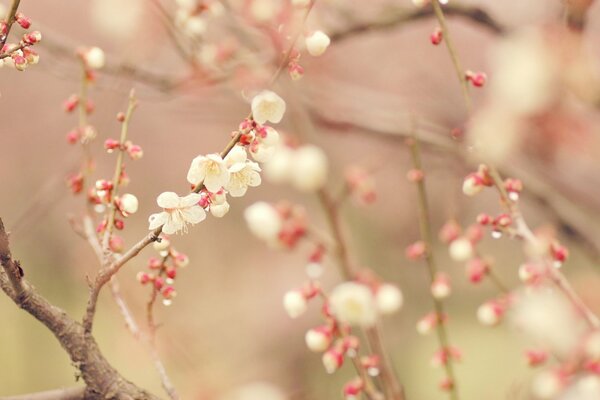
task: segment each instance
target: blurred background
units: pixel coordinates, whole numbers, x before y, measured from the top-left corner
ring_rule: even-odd
[[[163,191],[186,192],[188,185],[185,179],[190,160],[197,155],[220,151],[249,109],[248,100],[271,76],[283,45],[273,38],[290,12],[287,0],[232,0],[207,20],[206,32],[185,42],[187,56],[182,57],[174,44],[163,12],[175,16],[178,6],[174,2],[99,0],[42,2],[23,0],[20,8],[45,37],[38,48],[41,62],[22,73],[6,67],[0,72],[0,183],[0,214],[11,233],[13,255],[20,259],[27,277],[43,295],[75,317],[83,314],[87,296],[86,279],[99,268],[92,250],[72,231],[66,216],[83,214],[82,198],[71,195],[64,178],[80,166],[81,148],[66,144],[65,134],[77,124],[76,117],[62,111],[62,102],[79,89],[81,72],[74,54],[79,46],[99,46],[107,53],[107,67],[89,93],[97,108],[89,120],[99,131],[94,150],[98,177],[112,176],[114,157],[101,150],[104,139],[118,136],[117,111],[125,111],[129,89],[136,88],[140,103],[131,123],[130,138],[145,149],[143,160],[126,164],[131,181],[127,190],[140,198],[140,211],[128,220],[123,235],[130,246],[147,232],[147,215],[156,212],[155,197]],[[429,365],[437,346],[434,336],[418,336],[414,326],[431,308],[425,266],[404,259],[405,247],[419,238],[414,187],[404,178],[411,165],[403,140],[415,115],[424,143],[424,161],[435,230],[451,217],[468,226],[479,212],[501,212],[495,193],[465,199],[460,190],[463,177],[475,167],[462,140],[452,140],[451,129],[464,128],[467,115],[456,76],[445,48],[430,45],[428,36],[438,26],[430,11],[404,21],[416,9],[409,0],[356,2],[318,0],[305,29],[321,29],[332,37],[331,47],[321,58],[301,57],[304,79],[292,82],[285,72],[273,87],[289,104],[280,131],[323,148],[330,158],[330,186],[340,188],[348,165],[376,165],[377,202],[367,207],[349,203],[341,210],[354,261],[403,288],[405,309],[383,321],[385,341],[409,399],[445,399],[436,386],[443,374]],[[261,382],[277,387],[285,399],[339,399],[342,385],[355,373],[348,365],[331,377],[322,368],[320,357],[305,349],[304,331],[321,323],[316,305],[302,318],[290,321],[281,304],[283,293],[304,283],[307,248],[292,252],[272,251],[250,234],[243,221],[243,210],[257,200],[276,201],[285,199],[305,206],[312,224],[327,229],[317,198],[268,181],[242,198],[231,200],[231,212],[223,219],[210,218],[172,243],[192,260],[175,282],[178,295],[170,307],[157,307],[157,348],[175,385],[184,399],[240,399],[240,390]],[[504,172],[525,182],[522,206],[532,227],[553,225],[572,254],[563,271],[592,308],[600,312],[598,226],[600,174],[595,66],[600,55],[600,4],[591,5],[583,33],[558,35],[565,22],[565,4],[559,0],[453,1],[447,6],[469,11],[449,16],[449,25],[465,68],[487,72],[491,83],[504,66],[495,60],[499,46],[528,31],[544,30],[550,56],[560,60],[551,79],[553,99],[517,116],[524,129],[512,130],[484,119],[483,126],[497,128],[483,138],[489,149],[508,149],[494,155]],[[444,246],[435,249],[441,268],[452,276],[455,294],[447,301],[451,341],[463,350],[464,360],[456,369],[463,398],[507,399],[526,398],[531,373],[521,353],[530,345],[509,323],[492,329],[480,326],[475,316],[478,305],[498,294],[488,282],[475,287],[467,282],[463,266],[451,261]],[[53,335],[5,297],[0,295],[0,395],[12,395],[75,385],[75,370]],[[125,377],[156,394],[163,394],[146,347],[129,333],[108,290],[103,291],[94,332],[105,355]],[[517,268],[524,259],[518,242],[486,237],[480,249],[494,258],[499,275],[512,286],[518,285]],[[134,278],[154,252],[147,248],[118,274],[123,295],[141,323],[149,291]],[[477,113],[491,110],[499,100],[493,85],[472,91]],[[330,288],[340,279],[335,265],[328,261],[323,283]],[[215,62],[217,46],[231,47],[233,55]],[[280,398],[263,393],[254,399]],[[493,23],[474,11],[485,11]]]

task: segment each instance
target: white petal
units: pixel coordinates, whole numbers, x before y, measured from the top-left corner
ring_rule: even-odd
[[[201,194],[195,193],[192,193],[180,198],[180,206],[181,208],[190,207],[196,205],[201,200],[202,196]]]
[[[214,193],[218,192],[221,188],[226,186],[229,180],[230,175],[227,169],[223,168],[218,175],[211,174],[206,176],[204,183],[205,187],[211,192]]]
[[[198,206],[192,206],[181,211],[184,217],[185,221],[191,224],[196,224],[202,221],[206,218],[206,212],[202,207]]]
[[[201,182],[205,178],[206,172],[205,163],[207,158],[203,156],[198,156],[192,160],[187,176],[188,182],[195,185]]]
[[[245,168],[246,168],[246,163],[244,162],[238,162],[236,163],[231,165],[228,169],[230,173],[237,173],[241,171]]]
[[[149,230],[153,230],[159,227],[165,223],[167,221],[168,217],[168,213],[164,212],[160,212],[162,213],[157,213],[150,215],[149,220]]]
[[[236,185],[233,187],[229,187],[228,190],[229,194],[233,197],[242,197],[247,191],[247,186],[245,185]]]
[[[250,171],[247,176],[247,182],[249,186],[254,187],[259,186],[261,183],[261,178],[260,174],[256,171]]]
[[[225,159],[227,166],[231,166],[237,163],[243,163],[247,160],[247,155],[246,151],[243,146],[239,146],[235,145],[228,154]]]
[[[179,197],[176,193],[172,192],[162,192],[157,198],[157,204],[161,207],[167,209],[171,209],[179,207]]]
[[[163,233],[168,234],[174,234],[181,230],[183,227],[183,221],[182,221],[178,219],[171,218],[169,218],[163,226]]]
[[[227,214],[230,208],[230,207],[229,203],[225,202],[224,203],[219,205],[215,205],[215,204],[211,205],[210,210],[211,213],[214,217],[221,218]]]

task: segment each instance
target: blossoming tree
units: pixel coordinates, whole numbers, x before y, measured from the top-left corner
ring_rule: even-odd
[[[454,316],[453,300],[469,304],[471,317],[485,327],[508,325],[526,337],[529,344],[518,351],[534,371],[523,388],[507,393],[510,398],[589,400],[600,398],[600,322],[588,297],[578,293],[561,269],[572,258],[565,242],[571,240],[577,262],[597,262],[600,247],[593,222],[578,214],[578,204],[567,195],[553,196],[552,185],[515,161],[517,152],[531,141],[549,165],[565,142],[561,127],[587,123],[581,107],[592,113],[599,102],[600,84],[584,45],[587,16],[594,0],[562,1],[563,20],[511,32],[483,9],[441,0],[408,1],[398,10],[392,0],[355,5],[326,0],[185,0],[148,2],[166,30],[170,49],[181,57],[185,75],[159,74],[140,65],[122,65],[98,46],[71,47],[37,30],[27,14],[28,1],[12,0],[0,25],[0,64],[26,74],[47,62],[42,49],[76,65],[80,90],[64,99],[63,110],[78,120],[65,137],[81,161],[67,177],[67,186],[79,206],[66,220],[81,239],[78,243],[93,250],[97,266],[87,277],[87,300],[79,315],[68,312],[46,298],[29,280],[29,272],[37,268],[14,248],[9,215],[0,220],[0,286],[6,297],[49,329],[69,358],[82,385],[19,396],[10,399],[154,399],[160,397],[130,380],[108,356],[98,337],[100,295],[108,290],[128,331],[148,352],[156,380],[170,399],[193,398],[193,390],[178,391],[180,381],[172,379],[160,350],[158,309],[175,303],[187,267],[206,263],[199,251],[189,258],[182,238],[192,236],[212,219],[229,217],[266,246],[245,238],[257,252],[286,252],[304,267],[299,281],[285,291],[275,288],[290,319],[308,319],[304,330],[286,332],[286,342],[304,341],[305,347],[320,358],[317,376],[331,375],[340,398],[401,400],[424,397],[418,386],[435,387],[438,398],[462,399],[473,386],[483,398],[506,398],[503,390],[478,387],[470,374],[461,373],[458,363],[473,357],[458,346],[462,320]],[[337,120],[312,104],[299,106],[300,87],[312,71],[309,59],[326,55],[347,37],[425,20],[429,34],[418,45],[443,55],[453,80],[447,85],[462,96],[461,117],[441,126],[426,111],[409,108],[402,123],[383,123],[394,114],[365,119],[359,108],[345,113]],[[242,94],[246,108],[219,149],[203,143],[177,173],[188,189],[169,183],[164,191],[152,187],[153,197],[136,195],[129,185],[136,164],[160,162],[142,148],[145,138],[136,127],[138,111],[149,102],[131,88],[125,111],[115,115],[121,133],[107,136],[90,121],[97,107],[91,98],[97,85],[114,78],[175,95],[228,83]],[[409,202],[393,208],[418,229],[403,231],[402,241],[392,244],[365,239],[366,224],[351,223],[343,209],[353,205],[360,213],[379,209],[376,204],[397,202],[397,187],[408,187]],[[348,145],[343,136],[321,146],[299,131],[324,132],[328,129],[366,131],[371,137],[393,136],[394,157],[377,154],[374,162],[363,161],[371,154],[360,149],[342,175],[337,173],[336,151]],[[461,16],[500,37],[488,73],[464,69],[462,54],[466,51],[445,17]],[[445,170],[457,157],[462,163],[460,174],[444,183],[461,194],[441,201],[430,177],[430,149],[441,151]],[[391,248],[403,247],[404,258],[393,261],[406,270],[416,278],[409,283],[382,269],[365,267]],[[247,400],[293,398],[270,385],[259,385],[233,394],[233,398]],[[97,0],[100,11],[110,3],[128,16],[111,15],[108,30],[127,29],[132,23],[125,10],[146,7],[138,1],[128,5]],[[395,167],[384,193],[376,186],[377,176],[398,153],[396,148],[408,149],[407,166]],[[442,374],[430,374],[419,360],[405,355],[425,341],[435,347],[430,361]],[[263,181],[303,194],[297,201],[262,198]],[[555,224],[533,228],[526,210],[528,195],[548,209],[541,215]],[[142,310],[130,306],[126,270],[135,270],[138,285],[145,293]],[[516,242],[514,265],[503,265],[493,260],[504,242]],[[402,319],[427,338],[395,339],[405,333],[392,321]],[[492,290],[488,299],[474,301],[469,287],[486,282]],[[440,212],[438,207],[455,202],[472,206],[475,213]],[[218,240],[222,252],[235,252],[241,244],[231,240]],[[136,233],[136,219],[150,207],[145,231]],[[361,236],[371,250],[369,259],[351,236]],[[100,150],[114,163],[114,171],[100,166]],[[385,10],[380,18],[361,17],[352,6],[368,15],[375,9]],[[425,378],[414,380],[408,370],[423,369]],[[351,54],[344,56],[344,64],[364,62]],[[294,398],[316,398],[305,387]],[[176,146],[173,137],[163,137],[160,146]],[[258,291],[267,290],[268,277],[262,277]],[[288,119],[307,121],[286,129]],[[281,318],[274,324],[288,327],[292,322]],[[467,274],[457,273],[454,264],[463,265]],[[244,202],[250,192],[259,201]]]

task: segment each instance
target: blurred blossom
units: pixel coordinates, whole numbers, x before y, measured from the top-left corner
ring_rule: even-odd
[[[548,348],[554,353],[564,355],[568,354],[575,350],[582,339],[585,331],[585,325],[572,306],[560,293],[543,287],[527,291],[523,291],[518,295],[511,314],[512,321],[514,325],[538,344]]]
[[[535,29],[528,29],[519,32],[501,42],[493,53],[492,60],[493,67],[489,86],[492,102],[502,107],[509,109],[517,114],[528,114],[541,110],[554,100],[557,93],[559,67],[555,56],[539,30]]]
[[[132,36],[136,31],[140,24],[143,12],[143,0],[127,0],[127,6],[123,6],[122,0],[93,0],[91,6],[91,18],[94,25],[100,32],[115,39],[121,39]],[[2,11],[1,15],[5,15]]]
[[[561,400],[595,400],[600,399],[600,378],[597,376],[591,375],[587,375],[582,377],[564,391],[564,393],[558,398]]]
[[[335,287],[331,294],[329,299],[332,312],[340,322],[365,327],[369,327],[374,325],[377,319],[377,307],[374,295],[370,288],[364,285],[353,282],[345,282]]]
[[[272,384],[264,382],[255,382],[246,385],[227,394],[220,399],[223,400],[287,400],[288,398],[282,390]]]
[[[468,138],[471,144],[476,150],[479,156],[492,164],[501,162],[509,156],[519,143],[519,135],[522,129],[521,122],[513,112],[509,109],[504,107],[500,107],[496,104],[491,104],[482,109],[474,116],[469,125],[469,134]]]

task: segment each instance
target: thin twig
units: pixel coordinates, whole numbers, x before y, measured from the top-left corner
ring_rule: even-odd
[[[2,48],[6,43],[12,27],[16,20],[15,16],[17,12],[18,8],[20,4],[20,0],[13,0],[10,8],[8,13],[6,17],[6,34],[0,38],[0,48]]]
[[[137,102],[134,91],[132,88],[129,97],[128,107],[124,119],[121,124],[121,132],[115,170],[112,182],[113,186],[109,196],[110,200],[107,210],[108,217],[103,239],[102,243],[102,247],[105,252],[108,252],[109,242],[114,226],[115,219],[117,211],[116,201],[117,197],[124,165],[123,164],[124,155],[126,151],[125,147],[130,123],[133,112],[137,106]]]
[[[416,182],[418,196],[419,222],[421,237],[426,247],[425,257],[431,284],[435,281],[438,271],[433,252],[433,239],[427,193],[425,185],[425,176]],[[443,316],[445,315],[443,302],[431,295],[433,301],[434,307],[439,323],[436,324],[436,330],[439,343],[441,347],[441,351],[449,351],[450,347],[450,342]],[[443,364],[449,383],[449,391],[451,399],[455,400],[459,399],[457,384],[453,366],[453,360],[450,355]],[[418,138],[415,133],[409,142],[409,146],[414,169],[419,171],[423,171]]]

